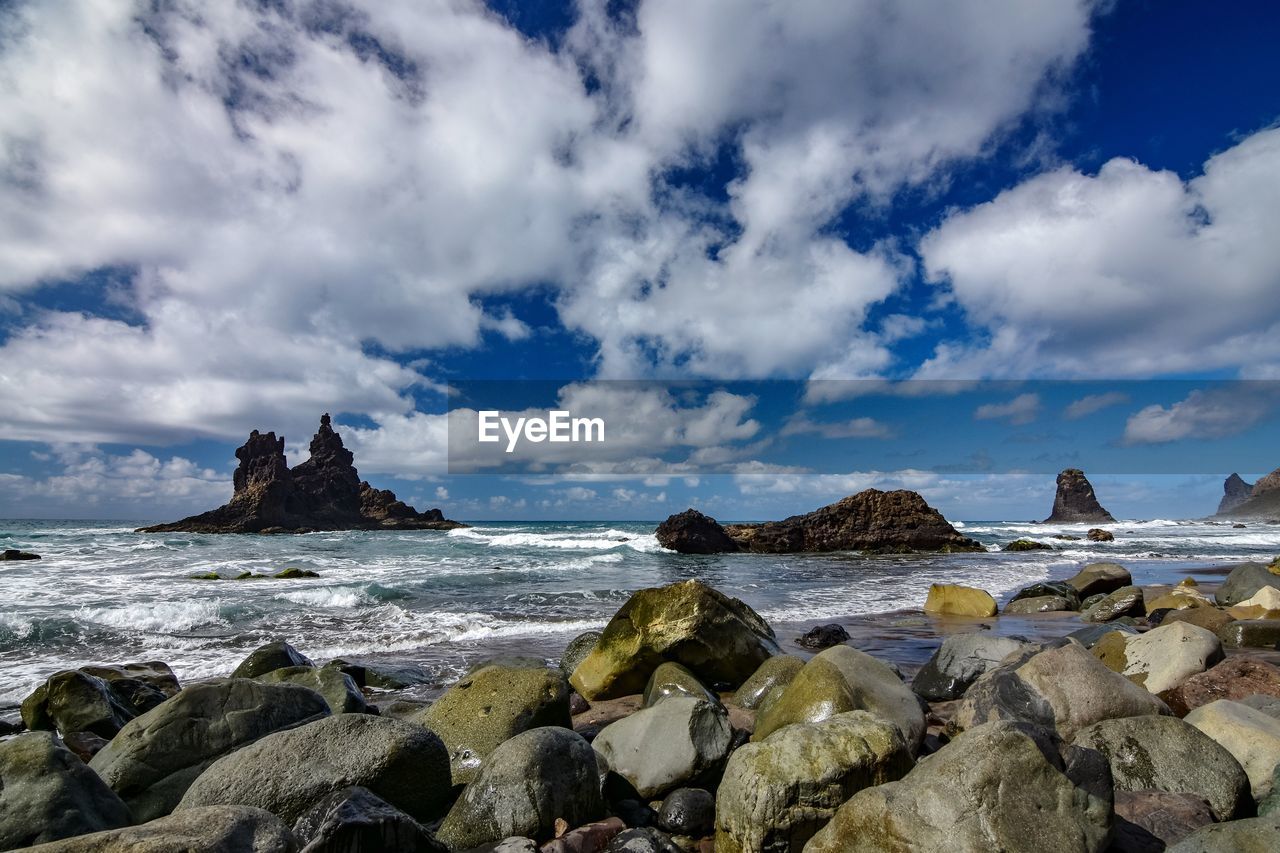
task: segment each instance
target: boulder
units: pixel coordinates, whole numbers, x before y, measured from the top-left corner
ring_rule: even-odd
[[[1161,624],[1170,624],[1174,622],[1184,622],[1204,628],[1218,634],[1220,628],[1235,619],[1228,614],[1214,607],[1192,607],[1168,613],[1164,616]]]
[[[852,711],[817,722],[794,724],[778,731],[763,741],[746,745],[733,752],[716,795],[716,850],[722,853],[798,850],[829,821],[837,808],[861,789],[902,778],[914,764],[899,728],[865,711]]]
[[[336,792],[320,800],[297,820],[293,828],[294,834],[304,846],[302,853],[359,853],[363,851],[395,851],[399,853],[446,853],[446,849],[419,822],[363,787],[351,787]]]
[[[613,839],[626,828],[626,824],[618,816],[612,816],[603,820],[585,824],[569,831],[544,845],[541,849],[542,853],[602,853]]]
[[[1273,586],[1264,586],[1251,597],[1227,609],[1227,613],[1238,620],[1273,619],[1280,619],[1280,590]],[[1274,581],[1280,586],[1280,576]]]
[[[922,741],[925,727],[920,701],[888,664],[848,646],[836,646],[821,652],[806,664],[785,688],[758,711],[752,741],[761,741],[787,725],[819,721],[847,711],[866,710],[896,725],[903,734],[909,750],[914,756]]]
[[[1280,619],[1262,619],[1260,620],[1238,620],[1230,622],[1218,629],[1218,635],[1226,648],[1277,648],[1280,644]]]
[[[83,836],[30,848],[38,853],[224,853],[296,853],[298,846],[290,829],[277,817],[260,809],[235,806],[219,806],[189,810],[140,825]]]
[[[1082,621],[1099,623],[1112,621],[1123,616],[1139,616],[1145,614],[1144,596],[1141,588],[1134,586],[1126,586],[1108,594],[1082,612],[1081,617]]]
[[[1265,816],[1232,821],[1203,827],[1193,832],[1178,843],[1167,848],[1167,853],[1271,853],[1280,847],[1280,812],[1274,812]]]
[[[1105,850],[1111,829],[1112,799],[1109,782],[1094,783],[1080,778],[1076,766],[1078,749],[1064,745],[1053,732],[1021,723],[994,722],[964,733],[898,781],[862,789],[837,810],[834,817],[805,847],[806,853],[846,853],[850,851],[904,851],[908,850],[989,851],[993,850],[1086,853]]]
[[[960,698],[972,683],[987,670],[997,665],[1009,655],[1034,648],[1019,638],[995,635],[981,631],[947,635],[939,648],[915,676],[912,685],[915,692],[929,701],[944,701]]]
[[[179,805],[178,810],[211,805],[244,805],[262,808],[293,824],[320,799],[352,786],[364,787],[394,806],[422,822],[441,815],[449,800],[451,787],[447,751],[439,738],[427,729],[402,721],[363,714],[346,714],[324,718],[297,728],[268,735],[218,760],[191,784]]]
[[[1076,590],[1081,599],[1100,593],[1109,593],[1132,584],[1132,578],[1130,572],[1119,564],[1107,562],[1088,564],[1066,582]]]
[[[668,836],[652,827],[640,827],[625,830],[613,838],[605,849],[605,853],[681,853],[681,848],[677,847]]]
[[[657,527],[656,537],[661,547],[685,554],[712,554],[734,552],[738,550],[737,544],[716,520],[691,508],[670,516]]]
[[[578,666],[592,651],[601,637],[601,633],[597,631],[587,631],[572,639],[561,656],[560,668],[566,678],[571,677],[574,671]]]
[[[969,688],[957,709],[949,728],[963,731],[996,720],[1022,721],[1053,729],[1069,740],[1082,728],[1106,719],[1169,713],[1166,704],[1146,690],[1109,669],[1082,646],[1072,643],[1033,654],[1022,659],[1015,658],[988,671]]]
[[[1115,540],[1114,534],[1107,530],[1100,528],[1092,528],[1087,531],[1086,536],[1088,540],[1096,542],[1111,542]]]
[[[1130,617],[1121,617],[1123,618],[1107,623],[1089,625],[1067,634],[1067,639],[1078,643],[1088,649],[1093,649],[1103,638],[1114,632],[1122,632],[1128,634],[1135,634],[1139,633],[1135,625],[1135,620]]]
[[[448,749],[453,781],[457,783],[469,783],[476,777],[483,761],[502,743],[523,731],[546,726],[573,727],[569,709],[569,687],[561,671],[543,666],[537,668],[490,665],[482,667],[453,685],[413,721],[437,734]]]
[[[1092,522],[1115,523],[1115,518],[1099,504],[1091,484],[1080,469],[1069,468],[1062,471],[1057,477],[1055,498],[1051,514],[1044,523],[1085,523]]]
[[[1161,853],[1169,846],[1175,844],[1200,827],[1213,824],[1214,817],[1208,803],[1194,794],[1150,790],[1138,791],[1127,791],[1116,789],[1115,794],[1115,821],[1110,853]]]
[[[245,678],[191,685],[159,706],[129,722],[111,742],[94,756],[89,766],[129,805],[136,819],[143,822],[169,813],[178,804],[191,782],[221,756],[273,732],[330,714],[326,701],[316,692],[292,684],[262,684]]]
[[[1021,589],[1010,598],[1010,604],[1020,600],[1047,597],[1062,597],[1072,603],[1070,609],[1079,609],[1080,597],[1076,588],[1066,581],[1043,581],[1026,586]]]
[[[1159,611],[1198,609],[1216,609],[1206,597],[1193,591],[1189,592],[1175,590],[1171,592],[1161,594],[1155,591],[1149,592],[1144,591],[1144,607],[1148,616],[1153,616]],[[1161,622],[1167,615],[1159,617]]]
[[[0,743],[0,849],[7,850],[130,825],[133,821],[128,808],[112,790],[76,756],[62,746],[51,732],[30,732]]]
[[[725,529],[741,550],[762,553],[854,551],[899,553],[922,551],[965,552],[985,550],[981,544],[961,534],[916,492],[903,490],[885,492],[874,489],[868,489],[806,514],[763,524],[729,525]]]
[[[263,683],[282,683],[295,684],[310,689],[323,696],[332,714],[353,713],[367,713],[369,709],[362,693],[352,678],[336,668],[318,668],[307,666],[299,666],[273,670],[256,678]]]
[[[1217,742],[1233,755],[1247,774],[1254,799],[1260,801],[1270,794],[1275,770],[1280,761],[1280,721],[1251,707],[1228,700],[1218,700],[1190,711],[1185,720]]]
[[[658,823],[661,828],[676,835],[694,838],[702,838],[713,834],[715,826],[716,799],[709,791],[699,788],[679,788],[665,797],[658,812]]]
[[[1224,654],[1221,642],[1213,632],[1182,622],[1175,622],[1136,636],[1113,631],[1091,650],[1105,665],[1155,694],[1175,688],[1187,679],[1222,661]]]
[[[1242,700],[1249,696],[1260,695],[1280,697],[1280,669],[1266,662],[1246,657],[1231,657],[1217,664],[1200,674],[1192,676],[1175,688],[1161,695],[1176,715],[1184,716],[1192,710],[1219,699]]]
[[[606,727],[594,739],[592,746],[612,771],[628,781],[643,798],[655,799],[676,788],[698,782],[711,776],[721,768],[731,746],[732,732],[726,711],[720,704],[689,696],[676,695],[645,708]]]
[[[1256,562],[1245,562],[1232,569],[1215,592],[1215,600],[1221,607],[1230,607],[1249,599],[1264,587],[1277,585],[1277,576],[1269,571],[1267,565]]]
[[[277,669],[315,666],[311,660],[285,641],[277,641],[261,647],[252,652],[232,673],[231,678],[256,678]]]
[[[802,658],[792,655],[777,655],[766,660],[742,685],[734,695],[733,700],[739,707],[750,710],[757,710],[769,692],[776,688],[784,687],[791,682],[806,662]]]
[[[56,730],[65,735],[81,732],[88,732],[109,740],[142,710],[136,710],[131,701],[136,695],[141,704],[153,707],[164,701],[165,696],[138,683],[137,690],[117,691],[110,682],[80,670],[56,672],[21,703],[21,714],[24,723],[29,730]]]
[[[417,684],[428,684],[433,682],[433,676],[422,667],[409,664],[394,664],[378,661],[350,661],[339,658],[330,661],[324,667],[338,670],[350,676],[358,687],[379,690],[402,690]]]
[[[1239,699],[1241,703],[1274,717],[1280,720],[1280,697],[1273,695],[1255,694]]]
[[[1085,728],[1076,734],[1073,744],[1096,750],[1108,759],[1115,791],[1155,791],[1191,793],[1209,802],[1215,820],[1227,820],[1252,810],[1249,779],[1234,756],[1218,743],[1191,724],[1174,717],[1147,716],[1105,720]]]
[[[955,584],[931,584],[923,610],[926,614],[960,616],[984,618],[996,615],[998,608],[993,597],[984,590]]]
[[[836,624],[827,624],[813,627],[803,635],[795,640],[796,644],[804,648],[815,650],[820,650],[849,641],[850,636],[843,626]]]
[[[1069,598],[1054,595],[1020,599],[1009,603],[1004,610],[1004,615],[1032,615],[1040,613],[1072,611],[1076,609]]]
[[[643,589],[634,593],[609,622],[595,647],[574,671],[570,683],[588,701],[611,698],[640,692],[656,667],[668,659],[683,664],[704,683],[715,688],[740,685],[767,659],[779,651],[772,629],[752,608],[694,579],[657,588]]]
[[[40,555],[16,549],[4,549],[0,554],[0,561],[22,561],[37,560],[41,559]]]
[[[1021,538],[1008,543],[1000,550],[1008,552],[1024,552],[1038,550],[1052,550],[1052,546],[1044,543],[1024,538]]]
[[[453,850],[465,850],[519,835],[544,842],[553,837],[558,817],[573,827],[601,817],[603,812],[598,766],[591,746],[579,735],[567,729],[548,727],[525,731],[502,744],[481,769],[476,781],[469,785],[451,809],[437,832],[437,838]],[[684,700],[674,699],[662,707]]]
[[[691,696],[715,704],[720,704],[720,698],[704,686],[688,669],[677,663],[665,662],[655,669],[646,686],[642,696],[643,707],[649,707],[668,697],[675,695]]]

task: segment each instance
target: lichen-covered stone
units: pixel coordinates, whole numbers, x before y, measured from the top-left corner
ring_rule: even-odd
[[[333,714],[352,713],[365,713],[369,710],[364,696],[351,677],[335,668],[321,668],[301,666],[273,670],[255,679],[264,683],[284,683],[295,684],[313,690],[324,698]]]
[[[740,707],[750,710],[758,709],[768,693],[775,688],[784,687],[791,682],[806,662],[800,657],[793,655],[775,655],[764,662],[742,685],[734,695],[734,702]]]
[[[1098,623],[1107,622],[1125,616],[1139,616],[1145,614],[1144,595],[1142,589],[1136,586],[1126,586],[1109,593],[1080,613],[1082,621]]]
[[[649,707],[673,695],[691,696],[716,704],[720,704],[720,699],[716,694],[706,688],[688,669],[677,663],[665,662],[655,669],[648,682],[643,693],[643,707]]]
[[[929,614],[985,618],[996,615],[998,609],[994,598],[984,590],[955,584],[931,584],[924,608],[924,612]]]
[[[1221,642],[1211,631],[1183,622],[1156,627],[1145,634],[1131,636],[1118,631],[1108,635],[1093,649],[1094,654],[1110,668],[1153,693],[1160,693],[1175,688],[1187,679],[1222,661],[1224,654]]]

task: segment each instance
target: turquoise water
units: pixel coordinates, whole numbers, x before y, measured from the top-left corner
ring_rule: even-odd
[[[318,662],[340,656],[382,659],[418,665],[434,681],[448,680],[475,658],[495,649],[555,656],[573,634],[603,625],[634,589],[696,577],[746,601],[776,624],[920,607],[931,582],[970,583],[1001,595],[1033,580],[1066,575],[1085,562],[1115,558],[1146,583],[1179,578],[1179,568],[1280,554],[1280,527],[1259,525],[1240,530],[1226,525],[1158,520],[1115,524],[1116,543],[1052,541],[1052,534],[1083,535],[1086,526],[972,522],[962,528],[994,551],[984,554],[876,557],[851,554],[682,556],[662,550],[653,535],[654,523],[489,523],[454,532],[351,532],[282,536],[135,534],[133,522],[0,521],[0,545],[41,553],[41,561],[0,563],[0,707],[13,706],[52,671],[86,663],[154,659],[167,660],[184,679],[224,675],[252,648],[275,639],[288,639]],[[192,573],[276,572],[291,565],[313,570],[322,576],[312,580],[196,581]],[[1002,554],[993,549],[1023,535],[1055,543],[1053,552]]]

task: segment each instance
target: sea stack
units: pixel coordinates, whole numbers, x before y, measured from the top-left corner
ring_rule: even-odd
[[[1093,488],[1081,469],[1070,468],[1062,471],[1057,477],[1055,498],[1052,513],[1043,523],[1108,523],[1115,522],[1115,518],[1098,502]]]
[[[400,500],[390,491],[376,489],[360,479],[351,452],[345,448],[327,413],[321,417],[319,429],[311,441],[309,459],[290,470],[284,452],[285,438],[253,430],[245,444],[234,452],[239,462],[233,477],[234,492],[230,501],[222,507],[175,522],[143,528],[138,532],[255,533],[279,533],[353,529],[444,530],[467,526],[444,518],[439,508],[420,513]]]
[[[1251,487],[1235,474],[1225,482],[1224,497],[1219,507],[1217,516],[1231,518],[1280,519],[1280,469],[1277,469],[1259,480]],[[1248,493],[1228,506],[1229,500],[1233,494],[1233,485],[1235,485],[1234,493],[1238,495],[1240,487],[1249,488]]]

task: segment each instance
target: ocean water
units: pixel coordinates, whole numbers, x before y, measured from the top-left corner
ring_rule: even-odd
[[[956,525],[988,547],[988,553],[870,557],[854,554],[681,556],[659,548],[650,523],[486,523],[456,531],[318,533],[294,536],[135,534],[133,522],[0,521],[0,545],[41,553],[41,561],[0,563],[0,709],[16,706],[44,677],[60,669],[87,664],[159,659],[168,662],[183,680],[226,675],[251,649],[285,638],[319,663],[334,658],[380,660],[419,667],[427,685],[446,683],[477,658],[496,651],[555,657],[574,634],[601,627],[635,589],[696,577],[747,602],[775,624],[920,608],[931,582],[967,583],[987,589],[999,598],[1032,581],[1068,575],[1087,562],[1108,559],[1127,565],[1140,583],[1175,582],[1186,568],[1273,557],[1280,552],[1280,526],[1252,525],[1242,530],[1221,524],[1158,520],[1117,523],[1115,543],[1052,540],[1054,534],[1083,536],[1088,526],[985,522]],[[292,565],[320,573],[312,580],[191,580],[193,573],[273,573]],[[1055,544],[1052,552],[1000,553],[998,547],[1024,535]]]

